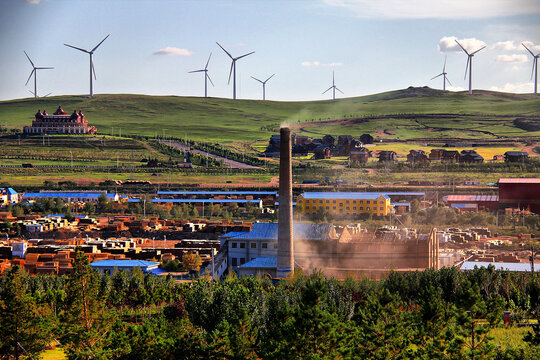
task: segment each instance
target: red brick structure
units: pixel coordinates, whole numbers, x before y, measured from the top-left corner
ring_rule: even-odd
[[[35,115],[35,120],[33,121],[31,126],[24,126],[24,134],[96,134],[98,129],[94,126],[89,126],[82,111],[77,112],[76,110],[70,115],[66,114],[60,106],[53,115],[49,115],[45,110],[42,113],[40,109]]]
[[[540,213],[540,178],[501,178],[499,181],[499,201],[502,208],[512,208],[526,210],[537,213]]]

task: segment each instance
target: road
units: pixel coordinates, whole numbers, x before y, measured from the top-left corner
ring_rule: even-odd
[[[194,154],[211,157],[220,161],[221,161],[229,167],[231,168],[244,169],[261,169],[261,167],[255,166],[232,160],[213,154],[193,148],[191,150],[190,147],[180,143],[174,142],[165,141],[164,143],[177,148],[183,151],[188,151]]]

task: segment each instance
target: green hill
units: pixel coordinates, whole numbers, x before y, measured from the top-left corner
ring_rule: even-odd
[[[439,137],[483,138],[540,136],[540,131],[532,131],[540,122],[540,98],[530,94],[510,94],[478,90],[471,98],[464,92],[454,93],[426,88],[409,88],[372,95],[328,101],[294,102],[285,102],[166,96],[125,95],[98,95],[93,98],[78,96],[59,96],[36,99],[20,99],[0,102],[0,125],[18,129],[30,124],[37,109],[47,109],[51,114],[60,103],[68,114],[74,109],[82,109],[91,125],[95,125],[100,133],[128,134],[185,137],[196,140],[228,142],[244,142],[266,141],[282,123],[287,123],[296,128],[296,132],[317,137],[328,133],[333,135],[350,134],[357,136],[367,132],[379,137],[407,139],[412,138]],[[523,127],[523,123],[532,124],[532,128]]]

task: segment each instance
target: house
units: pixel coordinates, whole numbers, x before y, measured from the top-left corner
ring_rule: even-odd
[[[374,140],[374,139],[371,135],[367,134],[362,134],[359,139],[362,144],[373,144]]]
[[[450,162],[457,162],[459,159],[459,152],[454,150],[443,150],[442,155],[440,160]]]
[[[395,151],[389,151],[383,150],[385,151],[380,151],[379,156],[379,162],[396,162],[397,160],[397,155]]]
[[[426,163],[429,161],[428,157],[423,150],[419,149],[411,149],[408,155],[407,156],[407,161],[413,163]]]
[[[362,148],[356,148],[352,150],[351,150],[349,159],[351,164],[354,164],[367,163],[371,155],[371,151],[365,148],[361,147]]]
[[[484,159],[481,155],[480,155],[474,150],[462,150],[459,156],[459,162],[462,163],[483,163]]]
[[[504,154],[504,158],[505,162],[520,162],[524,161],[528,159],[528,154],[527,152],[517,151],[509,151]]]
[[[14,204],[19,202],[19,195],[14,189],[10,188],[0,188],[0,205],[2,206]]]
[[[442,160],[443,156],[443,153],[446,151],[443,149],[432,149],[429,155],[429,160],[431,161]]]
[[[321,145],[314,150],[314,159],[330,159],[331,157],[331,150],[330,146],[329,146],[325,144]]]

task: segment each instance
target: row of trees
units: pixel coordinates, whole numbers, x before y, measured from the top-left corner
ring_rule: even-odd
[[[70,359],[356,359],[538,359],[540,355],[540,331],[529,330],[522,346],[502,349],[496,346],[489,334],[490,329],[500,326],[502,310],[510,310],[514,319],[537,318],[540,310],[540,277],[529,273],[521,274],[482,269],[466,273],[450,268],[435,271],[392,273],[382,281],[349,278],[344,281],[326,278],[319,272],[306,277],[300,273],[275,285],[267,278],[230,278],[220,283],[202,279],[190,284],[178,285],[169,278],[144,275],[139,271],[100,275],[91,269],[85,256],[77,252],[72,274],[66,277],[28,276],[15,267],[0,278],[0,358],[24,358],[30,356],[37,358],[46,345],[56,338]]]

